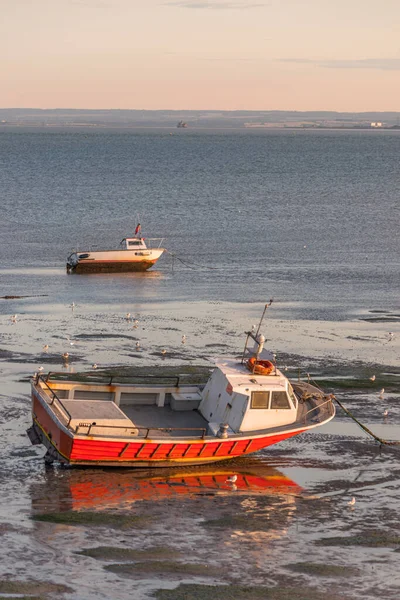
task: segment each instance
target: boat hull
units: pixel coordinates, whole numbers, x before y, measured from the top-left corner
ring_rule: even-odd
[[[238,444],[237,440],[211,441],[187,441],[180,443],[147,440],[132,442],[111,441],[83,439],[68,439],[68,435],[61,433],[59,437],[60,442],[57,446],[53,437],[49,436],[36,419],[33,427],[41,442],[48,449],[47,459],[75,466],[98,466],[144,468],[186,466],[203,465],[231,459],[250,454],[299,434],[305,430],[300,430],[262,437],[244,438]]]
[[[143,249],[136,251],[131,250],[92,252],[84,252],[74,253],[69,256],[66,264],[67,272],[74,273],[90,273],[113,272],[143,272],[151,268],[163,254],[164,249]]]
[[[275,433],[239,436],[223,439],[210,436],[203,439],[195,438],[116,438],[82,435],[78,435],[64,426],[55,418],[51,408],[40,397],[33,387],[32,398],[33,425],[29,432],[31,442],[44,445],[48,449],[47,460],[78,466],[142,467],[161,467],[203,465],[247,455],[302,433],[307,427]]]
[[[156,262],[156,260],[132,261],[96,261],[91,262],[87,261],[81,261],[74,267],[67,266],[67,270],[68,270],[74,273],[99,273],[122,272],[144,272],[151,268]]]

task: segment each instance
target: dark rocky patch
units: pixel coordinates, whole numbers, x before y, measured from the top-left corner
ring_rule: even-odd
[[[104,546],[95,547],[87,549],[77,552],[77,554],[97,559],[108,560],[116,560],[129,561],[141,559],[150,559],[173,558],[181,557],[182,553],[170,547],[152,547],[147,549],[141,550],[120,547]]]
[[[332,577],[345,577],[357,575],[361,572],[357,568],[346,566],[347,567],[342,566],[323,563],[317,563],[301,562],[287,565],[287,568],[293,571],[313,576]]]
[[[123,563],[107,565],[105,569],[114,573],[129,575],[136,575],[139,573],[154,573],[166,575],[190,576],[198,576],[221,577],[221,569],[216,567],[211,567],[205,564],[193,563],[186,563],[167,561],[156,561],[129,563]]]
[[[51,513],[41,513],[33,515],[32,519],[36,521],[68,525],[98,526],[115,527],[115,528],[128,529],[144,525],[149,522],[150,518],[142,516],[134,516],[105,512],[67,511],[69,512]]]
[[[328,591],[320,592],[312,588],[299,586],[293,587],[275,586],[277,587],[256,587],[233,585],[224,586],[219,585],[180,584],[175,590],[168,590],[160,589],[155,591],[153,595],[159,600],[295,600],[345,600],[346,596],[336,594],[332,594]]]
[[[32,594],[40,596],[50,594],[53,599],[60,594],[69,593],[73,592],[72,588],[65,585],[48,582],[43,582],[35,580],[21,581],[11,581],[2,579],[4,580],[0,580],[0,594],[25,594],[28,598],[32,599]]]
[[[374,548],[387,547],[400,546],[400,536],[377,531],[370,531],[358,534],[359,535],[343,536],[338,536],[327,538],[323,538],[314,542],[319,546],[339,546],[343,547],[352,546],[362,546]]]

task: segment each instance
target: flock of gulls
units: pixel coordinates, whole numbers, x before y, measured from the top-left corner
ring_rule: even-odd
[[[132,328],[136,330],[139,326],[139,322],[138,319],[133,317],[130,312],[126,312],[125,319],[128,323],[132,323]],[[69,362],[70,355],[67,351],[61,354],[64,366],[67,367]],[[66,337],[67,342],[71,347],[75,346],[78,342],[72,338],[68,334]],[[43,345],[42,350],[43,353],[48,354],[50,347],[47,343]],[[14,314],[10,316],[11,323],[16,324],[18,321],[17,315]],[[136,341],[135,346],[136,350],[139,351],[141,350],[141,345],[139,341]],[[181,343],[186,344],[187,337],[184,333],[181,338]],[[73,301],[70,306],[71,310],[74,311],[77,305]],[[164,347],[161,351],[161,355],[165,358],[167,351]],[[42,373],[45,367],[41,366],[37,370],[38,373]],[[98,368],[98,364],[95,363],[91,365],[93,370]]]

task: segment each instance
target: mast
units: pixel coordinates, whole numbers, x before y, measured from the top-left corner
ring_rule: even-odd
[[[256,332],[255,334],[253,330],[246,332],[247,336],[243,353],[241,362],[243,365],[245,358],[246,352],[249,338],[253,339],[256,344],[260,344],[259,335],[260,329],[267,309],[272,305],[273,299],[270,299],[269,303],[265,304],[263,312]]]

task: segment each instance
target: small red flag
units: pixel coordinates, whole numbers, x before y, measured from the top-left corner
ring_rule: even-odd
[[[135,235],[136,235],[141,232],[141,227],[140,223],[138,223],[135,230]]]

